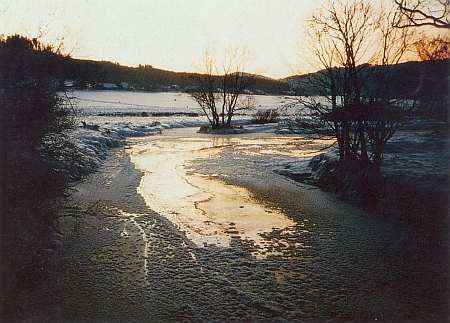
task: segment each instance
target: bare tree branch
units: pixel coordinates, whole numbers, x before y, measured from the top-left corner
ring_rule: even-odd
[[[395,24],[397,28],[420,27],[425,26],[429,26],[437,28],[450,29],[450,2],[447,0],[416,0],[412,1],[404,0],[394,0],[398,8],[398,19]]]
[[[251,86],[255,80],[255,76],[245,72],[246,65],[252,58],[251,52],[245,47],[230,47],[223,52],[223,56],[219,61],[212,51],[205,51],[197,68],[201,73],[197,79],[197,86],[191,94],[191,98],[198,103],[211,125],[212,129],[230,128],[232,118],[236,111],[241,110],[245,107],[246,109],[251,108],[248,101],[243,105],[241,101],[241,96],[247,88]]]

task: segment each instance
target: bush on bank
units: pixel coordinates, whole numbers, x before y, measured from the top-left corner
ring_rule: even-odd
[[[73,112],[70,104],[60,96],[52,72],[53,65],[49,63],[49,57],[58,57],[51,47],[42,45],[36,40],[31,40],[18,36],[12,36],[0,41],[1,75],[0,105],[1,157],[1,210],[0,214],[1,246],[1,287],[1,319],[7,321],[16,321],[21,298],[27,290],[35,288],[35,283],[44,272],[45,262],[59,245],[60,239],[57,221],[58,207],[67,194],[71,181],[87,172],[88,164],[75,143],[67,138],[67,134],[75,125]]]

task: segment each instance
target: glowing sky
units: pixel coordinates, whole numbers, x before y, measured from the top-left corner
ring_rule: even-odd
[[[207,48],[215,48],[219,50],[231,45],[247,46],[254,54],[256,59],[249,65],[248,71],[276,78],[284,77],[303,71],[310,67],[301,60],[298,44],[304,36],[304,20],[316,6],[324,1],[304,0],[118,0],[0,0],[0,34],[9,35],[16,33],[36,38],[40,26],[47,32],[46,42],[53,43],[56,38],[66,36],[65,45],[69,48],[78,43],[72,57],[117,62],[123,65],[134,66],[141,64],[148,64],[158,68],[177,71],[196,71],[192,64]]]

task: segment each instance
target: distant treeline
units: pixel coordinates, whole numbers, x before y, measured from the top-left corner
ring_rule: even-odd
[[[146,91],[164,91],[171,90],[182,91],[194,87],[199,75],[194,73],[179,73],[155,68],[150,65],[135,67],[126,67],[113,62],[75,59],[68,56],[59,54],[52,50],[36,50],[34,41],[25,37],[14,35],[0,41],[0,51],[2,58],[1,68],[3,80],[9,73],[17,73],[22,74],[6,78],[9,80],[19,80],[28,79],[33,75],[45,76],[61,83],[61,86],[78,88],[119,89]],[[252,85],[248,90],[257,94],[268,94],[277,95],[289,90],[289,85],[282,81],[264,77],[256,77]],[[21,64],[23,68],[17,68],[16,64]]]
[[[363,93],[371,88],[375,88],[375,82],[383,83],[383,93],[390,98],[403,99],[411,99],[427,101],[445,101],[449,99],[450,79],[450,59],[443,60],[417,61],[402,63],[391,66],[376,66],[364,65],[359,67],[361,74],[366,76],[364,82],[366,89],[363,88]],[[318,88],[320,75],[326,73],[326,71],[319,71],[319,72],[298,76],[292,76],[284,79],[290,86],[292,94],[301,95],[317,95],[325,91],[322,89]],[[388,77],[386,78],[386,73],[382,73],[382,69],[388,69]],[[376,76],[383,75],[383,80]]]
[[[127,67],[111,62],[74,59],[68,56],[57,53],[49,48],[36,50],[34,40],[16,35],[0,40],[1,66],[1,76],[3,86],[5,80],[11,81],[17,81],[45,76],[59,82],[61,87],[71,87],[81,89],[117,89],[143,91],[188,91],[197,85],[199,74],[174,72],[155,68],[150,65],[135,67]],[[450,82],[449,78],[450,60],[444,60],[402,63],[390,67],[389,78],[383,80],[390,96],[397,98],[428,100],[447,100],[449,93]],[[254,79],[248,90],[255,94],[267,94],[276,95],[285,94],[308,95],[316,95],[324,91],[317,88],[317,77],[325,71],[321,71],[314,73],[297,76],[293,76],[278,80],[260,76],[248,75]],[[376,78],[377,70],[387,67],[363,65],[359,68],[367,70],[367,74],[372,76],[366,84],[373,82],[381,82]]]

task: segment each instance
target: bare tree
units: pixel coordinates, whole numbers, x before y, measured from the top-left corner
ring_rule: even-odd
[[[251,109],[253,101],[245,97],[241,98],[245,91],[254,83],[254,76],[245,72],[246,64],[253,58],[247,47],[231,47],[224,51],[221,59],[218,59],[215,51],[205,51],[197,67],[200,73],[197,77],[197,82],[196,86],[190,94],[192,99],[198,103],[200,107],[207,117],[213,130],[232,127],[232,119],[236,112],[240,110]]]
[[[414,44],[416,48],[419,58],[424,61],[429,60],[435,60],[450,59],[450,38],[446,36],[437,36],[431,38],[424,36],[416,42]]]
[[[393,136],[399,127],[403,125],[407,120],[408,115],[415,105],[413,101],[394,99],[395,95],[391,85],[392,82],[394,64],[398,64],[408,51],[410,51],[416,35],[414,31],[410,29],[399,29],[394,27],[394,22],[396,18],[394,10],[385,10],[382,6],[380,9],[381,14],[376,25],[377,37],[375,56],[373,58],[371,63],[377,65],[369,74],[370,85],[366,86],[365,103],[368,109],[364,126],[367,140],[371,147],[371,154],[369,157],[378,168],[382,161],[382,153],[387,143]]]
[[[439,28],[450,29],[450,2],[447,0],[394,0],[398,10],[397,12],[398,18],[396,21],[395,26],[399,28],[429,26]]]
[[[372,56],[366,57],[373,42],[372,36],[375,29],[375,22],[370,18],[374,15],[372,7],[364,3],[360,3],[355,1],[346,3],[330,1],[327,6],[312,15],[308,22],[308,32],[311,50],[316,55],[318,64],[322,67],[322,72],[317,74],[312,79],[313,86],[327,99],[327,103],[320,103],[313,100],[305,104],[309,109],[319,114],[333,129],[338,143],[341,160],[355,159],[360,149],[365,160],[367,153],[365,137],[360,135],[361,121],[357,115],[356,107],[360,105],[363,75],[359,66],[365,61],[370,61]]]
[[[332,128],[337,140],[339,148],[340,160],[359,160],[365,162],[373,161],[377,166],[381,161],[381,156],[384,146],[404,120],[402,112],[406,106],[400,101],[395,102],[390,95],[389,81],[391,65],[399,62],[409,48],[413,36],[411,31],[394,28],[392,23],[396,16],[367,2],[351,1],[329,1],[328,5],[312,15],[308,22],[307,30],[310,50],[315,54],[318,68],[320,72],[309,78],[310,84],[326,101],[322,102],[314,97],[301,100],[307,112],[317,115]],[[379,65],[375,69],[372,65]]]
[[[220,99],[218,89],[219,81],[217,75],[215,75],[215,63],[216,59],[213,51],[208,50],[203,53],[203,55],[197,66],[197,68],[200,74],[196,76],[196,87],[191,91],[190,95],[193,100],[197,102],[209,121],[213,129],[218,128],[220,121],[220,113],[218,110],[217,103]]]

